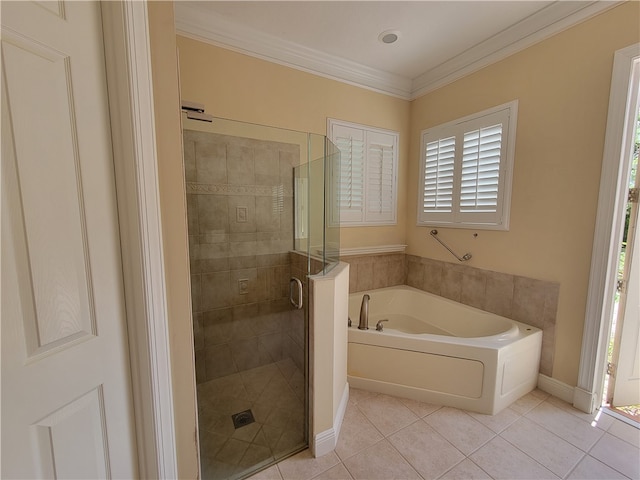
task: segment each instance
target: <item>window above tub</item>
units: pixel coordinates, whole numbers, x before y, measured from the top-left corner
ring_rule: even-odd
[[[440,226],[481,229],[508,230],[518,101],[516,100],[421,132],[421,147],[417,226]]]
[[[331,183],[337,191],[331,193],[337,202],[332,211],[332,223],[349,226],[395,225],[397,216],[397,173],[399,134],[400,133],[328,118],[328,137],[340,150],[340,162],[333,171],[334,178]]]

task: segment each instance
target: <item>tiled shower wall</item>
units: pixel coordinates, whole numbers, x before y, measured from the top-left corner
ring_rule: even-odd
[[[299,146],[289,144],[184,130],[184,147],[195,347],[196,353],[196,378],[199,383],[291,357],[301,369],[304,356],[304,339],[291,328],[295,320],[288,300],[291,265],[290,251],[293,247],[293,169],[300,161]]]
[[[558,283],[490,271],[459,264],[455,264],[406,254],[382,254],[344,257],[340,259],[350,264],[350,293],[396,285],[404,284],[471,306],[540,328],[543,332],[543,340],[540,365],[540,373],[551,376],[552,372],[555,337],[555,327],[560,287]]]

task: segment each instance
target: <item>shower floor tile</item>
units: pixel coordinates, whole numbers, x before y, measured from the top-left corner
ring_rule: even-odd
[[[197,385],[201,466],[203,479],[217,480],[239,478],[260,465],[267,465],[292,450],[305,444],[304,429],[304,395],[300,385],[302,374],[290,359],[281,361],[212,380]],[[235,428],[232,416],[250,409],[255,422]]]

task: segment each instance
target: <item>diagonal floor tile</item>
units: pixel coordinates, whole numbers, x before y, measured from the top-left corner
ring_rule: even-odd
[[[495,435],[492,431],[461,410],[448,407],[444,407],[423,419],[441,435],[450,442],[465,455],[468,455],[487,442],[492,439]]]
[[[510,444],[505,440],[499,437],[496,437],[473,454],[469,458],[495,479],[502,479],[509,480],[524,479],[528,480],[535,479],[554,479],[559,478],[550,471]]]
[[[617,419],[614,419],[614,422],[610,426],[607,431],[608,433],[617,437],[629,443],[637,448],[640,448],[640,429]]]
[[[376,444],[351,457],[344,462],[345,466],[354,479],[373,480],[406,479],[420,479],[421,477],[387,440],[382,440]]]
[[[425,422],[420,420],[392,435],[388,439],[411,465],[425,478],[437,478],[466,457]]]
[[[436,411],[441,408],[441,405],[430,404],[410,399],[406,399],[400,398],[399,400],[416,415],[421,418],[422,418]]]
[[[590,451],[590,455],[630,478],[640,478],[640,454],[639,449],[621,439],[610,434],[606,433],[596,444]]]
[[[440,480],[491,480],[491,478],[488,474],[472,461],[467,458],[450,470],[444,475],[440,477]]]
[[[587,422],[580,419],[553,405],[548,402],[544,402],[526,414],[527,418],[535,422],[577,447],[586,452],[593,446],[604,433],[602,430],[592,426]]]
[[[509,408],[506,408],[495,415],[486,415],[474,412],[466,412],[471,416],[478,421],[496,433],[499,433],[520,418],[522,417],[513,410]]]
[[[253,480],[282,480],[282,477],[278,468],[277,465],[273,465],[268,468],[257,473],[250,477]]]
[[[605,479],[610,480],[624,480],[628,478],[592,457],[587,454],[580,463],[576,467],[567,478],[570,480],[601,480]]]
[[[522,418],[505,430],[500,436],[562,478],[566,476],[578,463],[585,456],[584,452],[523,416]]]
[[[380,394],[380,395],[363,400],[358,403],[358,408],[377,429],[385,436],[397,431],[402,428],[418,420],[418,417],[401,402],[398,398],[387,395]]]
[[[353,480],[353,478],[346,469],[343,464],[339,464],[313,478],[313,480]]]
[[[357,408],[348,408],[345,414],[338,441],[336,448],[336,454],[343,460],[380,441],[383,437],[379,432]]]
[[[309,450],[305,450],[279,463],[278,466],[284,480],[303,480],[310,479],[326,471],[339,463],[338,457],[332,452],[321,457],[314,458]]]

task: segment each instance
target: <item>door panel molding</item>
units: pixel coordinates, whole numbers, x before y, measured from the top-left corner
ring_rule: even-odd
[[[81,338],[96,335],[96,324],[87,237],[77,131],[69,56],[5,28],[2,42],[6,95],[22,108],[9,108],[10,123],[13,127],[11,138],[18,194],[15,214],[21,216],[22,228],[16,230],[26,246],[26,270],[21,277],[27,279],[20,292],[28,293],[21,303],[34,307],[24,311],[28,319],[24,325],[29,356],[33,357],[76,341]],[[37,143],[32,140],[34,130],[40,132]],[[34,118],[29,112],[38,111],[42,114]]]
[[[70,478],[74,477],[95,478],[111,478],[111,471],[109,462],[104,405],[102,386],[99,386],[35,423],[34,427],[36,434],[39,448],[41,467],[45,477],[50,478]]]

